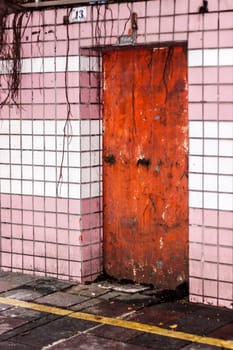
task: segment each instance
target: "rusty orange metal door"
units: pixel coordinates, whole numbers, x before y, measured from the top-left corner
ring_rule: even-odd
[[[187,126],[187,64],[186,47],[182,45],[174,47],[144,48],[129,48],[103,52],[103,109],[104,131],[103,158],[104,236],[104,266],[106,273],[119,279],[128,279],[141,283],[150,283],[160,288],[173,288],[188,279],[188,205],[187,172],[188,135]]]

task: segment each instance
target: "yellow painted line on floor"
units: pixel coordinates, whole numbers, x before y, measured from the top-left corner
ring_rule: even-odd
[[[178,339],[191,342],[220,347],[233,350],[233,341],[224,340],[210,337],[201,336],[189,333],[174,330],[170,330],[166,329],[156,326],[115,318],[108,317],[80,312],[74,312],[71,310],[40,304],[9,298],[0,297],[0,304],[5,304],[17,307],[20,307],[42,312],[44,312],[61,316],[65,316],[84,320],[88,321],[92,321],[97,323],[119,327],[125,328],[158,335],[166,337]]]

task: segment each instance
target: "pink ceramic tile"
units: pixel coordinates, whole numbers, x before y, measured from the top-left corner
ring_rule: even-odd
[[[201,261],[190,260],[189,265],[189,272],[191,277],[198,277],[202,276],[203,265]]]
[[[101,242],[96,243],[98,244],[93,244],[90,246],[85,247],[87,251],[88,249],[90,253],[90,257],[93,261],[93,259],[101,258],[102,256],[103,249],[102,244]],[[83,259],[85,259],[85,250],[83,250]]]
[[[202,221],[203,211],[202,209],[198,209],[190,208],[189,211],[189,223],[192,225],[202,225]]]
[[[32,99],[32,90],[23,90],[21,94],[21,103],[23,103],[27,104],[31,103]]]
[[[43,227],[34,227],[34,238],[32,239],[36,239],[35,240],[44,242],[45,240],[45,228]]]
[[[67,230],[58,229],[57,232],[57,243],[62,244],[69,244],[69,231]]]
[[[207,84],[213,84],[217,83],[218,79],[218,68],[216,67],[205,67],[203,71],[204,71],[204,83]]]
[[[69,233],[69,242],[71,245],[80,246],[82,242],[81,243],[80,236],[80,231],[78,230],[70,230]]]
[[[233,212],[223,211],[219,211],[219,226],[222,228],[233,228]]]
[[[160,33],[166,33],[173,32],[174,18],[173,16],[169,16],[165,17],[161,17],[160,24]]]
[[[203,72],[202,68],[198,67],[189,67],[188,72],[189,85],[190,84],[201,84],[203,80]]]
[[[201,120],[202,118],[202,104],[200,103],[189,103],[189,120]]]
[[[52,258],[57,258],[57,244],[50,243],[46,243],[45,247],[46,251],[46,256]]]
[[[232,300],[233,287],[232,283],[229,283],[219,282],[219,298],[221,299],[225,299]]]
[[[31,256],[23,256],[23,265],[24,273],[29,273],[28,271],[33,271],[34,269],[34,258]],[[27,271],[25,271],[26,269]]]
[[[204,88],[204,99],[206,102],[213,101],[213,102],[217,101],[218,97],[218,90],[216,85],[206,85]]]
[[[45,211],[54,212],[56,211],[56,203],[57,199],[55,198],[45,197],[45,204],[44,202],[45,207]]]
[[[70,261],[70,275],[71,277],[80,278],[81,276],[81,262]]]
[[[12,195],[11,198],[12,208],[19,209],[23,208],[22,207],[22,196],[18,195]]]
[[[57,245],[58,257],[59,261],[60,259],[64,260],[68,260],[70,259],[69,256],[69,246],[67,245]]]
[[[11,204],[10,205],[11,201],[11,196],[7,194],[0,194],[1,203],[1,207],[4,208],[9,208]]]
[[[80,215],[69,215],[69,220],[68,224],[70,229],[72,230],[76,230],[80,228],[82,225],[81,220],[82,222],[82,219]]]
[[[16,254],[12,254],[12,266],[13,268],[22,269],[22,255]]]
[[[57,237],[56,228],[45,228],[45,241],[48,242],[55,242],[57,241]]]
[[[198,278],[193,278],[192,276],[189,280],[190,295],[191,294],[193,294],[202,295],[203,291],[203,280]]]
[[[23,244],[22,240],[17,239],[13,239],[12,242],[12,253],[13,253],[21,254],[22,256],[23,250]]]
[[[220,229],[219,232],[219,244],[225,246],[232,247],[233,245],[233,234],[232,230],[228,230]]]
[[[1,223],[1,237],[12,237],[13,235],[13,227],[14,225],[9,224],[11,223]]]
[[[35,257],[34,260],[34,264],[35,272],[37,273],[38,271],[45,272],[45,258],[43,257]]]
[[[197,303],[203,303],[203,297],[198,295],[190,295],[189,298],[190,302]]]
[[[7,252],[1,252],[1,259],[2,269],[0,270],[3,270],[3,267],[7,267],[11,268],[12,264],[12,254]]]
[[[233,83],[233,67],[220,67],[219,70],[219,79],[220,83],[224,84],[225,83]]]
[[[22,74],[21,83],[21,87],[24,88],[32,88],[32,83],[30,74]]]
[[[29,240],[33,240],[34,234],[34,228],[31,226],[22,226],[22,230],[23,238]]]
[[[59,213],[57,216],[57,226],[60,228],[67,228],[69,227],[68,216],[67,214],[63,214]]]
[[[233,278],[233,273],[232,264],[230,265],[226,265],[220,264],[219,267],[219,280],[223,282],[232,282]]]
[[[232,302],[232,296],[229,300],[225,300],[219,299],[218,301],[218,305],[219,307],[223,307],[231,309],[233,309]]]
[[[232,264],[233,266],[233,250],[232,248],[220,247],[219,248],[219,262],[225,264]]]
[[[80,214],[80,210],[81,212],[80,208],[83,202],[83,201],[81,202],[80,200],[70,199],[69,202],[69,213],[78,214]]]
[[[61,275],[69,275],[69,263],[68,261],[58,260],[58,274]],[[59,278],[61,278],[60,275]]]
[[[171,33],[163,33],[159,35],[159,40],[160,42],[164,42],[173,41],[174,39],[174,34],[173,32]]]
[[[200,48],[202,47],[203,36],[202,32],[194,31],[196,32],[193,32],[189,33],[189,37],[188,44],[189,49]]]
[[[45,244],[44,242],[39,242],[35,241],[34,244],[34,250],[35,256],[45,257],[44,256],[46,255]]]
[[[190,85],[189,88],[189,101],[192,102],[199,102],[203,100],[202,91],[202,86],[200,85]]]
[[[205,32],[204,35],[204,42],[205,48],[216,48],[218,45],[218,32],[216,31],[208,31],[210,32]]]
[[[86,215],[82,217],[82,229],[88,229],[98,227],[100,226],[100,215],[99,213],[95,214],[94,213],[90,215]]]
[[[233,94],[233,86],[225,85],[220,85],[219,90],[219,95],[221,102],[232,102]]]
[[[102,269],[103,264],[102,259],[98,258],[96,259],[91,260],[91,272],[92,276],[94,275],[98,275],[102,273],[103,267]]]
[[[227,103],[221,104],[220,102],[219,107],[219,120],[232,120],[233,110],[233,103]]]
[[[216,227],[217,226],[218,216],[218,212],[215,210],[204,210],[204,224],[205,226],[209,226]]]
[[[43,45],[43,52],[45,57],[48,56],[49,56],[53,57],[55,54],[56,53],[55,49],[56,45],[55,47],[55,41],[52,41],[48,42],[44,42]]]
[[[36,104],[32,106],[32,111],[34,120],[35,119],[44,119],[44,108],[43,104]]]
[[[66,14],[67,16],[67,10],[66,8],[63,8],[59,9],[59,11],[56,11],[56,24],[64,25],[63,24],[63,18]]]
[[[181,0],[176,2],[175,3],[175,13],[178,14],[182,13],[183,14],[187,14],[189,12],[188,8],[188,4],[189,0]]]
[[[44,225],[44,219],[45,221],[44,214],[45,216],[44,212],[34,212],[34,225],[39,226]]]
[[[217,242],[217,238],[218,234],[217,233],[217,229],[211,228],[204,228],[204,242],[208,244],[215,244],[216,246]]]
[[[219,23],[220,29],[227,28],[232,28],[233,26],[233,22],[232,13],[230,12],[222,12],[221,14],[220,12],[219,19]]]
[[[216,120],[218,116],[218,104],[216,103],[208,103],[204,104],[204,119],[207,120]]]
[[[10,239],[6,238],[1,238],[1,251],[6,252],[12,252],[12,243]]]
[[[152,17],[154,18],[147,18],[146,23],[146,33],[149,34],[153,34],[158,32],[159,28],[159,20],[160,19]]]
[[[204,303],[205,304],[213,306],[217,306],[217,300],[216,298],[208,297],[204,297],[203,301]]]
[[[68,75],[68,81],[69,87],[79,87],[79,78],[81,73],[77,72],[69,72]],[[83,72],[84,74],[86,73],[84,72]],[[87,74],[89,75],[88,72]],[[93,88],[93,85],[92,86]]]
[[[33,254],[34,247],[34,243],[33,241],[25,240],[23,242],[23,254],[30,255],[32,256]]]
[[[23,224],[26,225],[24,224],[29,225],[33,225],[33,212],[31,211],[25,211],[24,209],[23,214]]]
[[[45,213],[45,225],[48,227],[56,227],[57,215],[53,213]]]
[[[233,45],[233,43],[232,30],[220,30],[219,33],[219,46],[223,48],[224,47],[232,47]]]
[[[204,295],[209,297],[213,297],[217,298],[217,281],[205,280],[204,281]]]
[[[39,89],[33,89],[33,100],[36,104],[40,104],[44,103],[44,94],[43,90]]]
[[[29,196],[22,196],[23,205],[23,209],[32,210],[33,206],[33,197]]]
[[[10,223],[11,221],[11,210],[9,209],[2,209],[0,214],[1,216],[1,221],[6,223]]]
[[[81,202],[81,208],[82,214],[86,214],[90,213],[99,212],[101,209],[101,198],[94,198],[90,199],[83,199]]]
[[[85,281],[87,277],[87,276],[91,275],[92,272],[91,267],[91,261],[84,261],[82,264],[82,281]]]
[[[83,249],[81,247],[75,246],[70,246],[69,249],[69,259],[73,261],[82,261],[83,259]]]
[[[186,15],[179,15],[181,16],[176,16],[175,19],[175,31],[187,31],[188,25],[188,16]]]
[[[55,109],[55,104],[49,104],[49,103],[44,107],[46,107],[44,113],[44,118],[47,119],[54,119],[56,114]]]
[[[81,91],[81,98],[80,102],[83,103],[88,103],[90,99],[90,89],[88,88],[82,88]]]
[[[174,36],[174,40],[179,41],[187,41],[188,34],[186,33],[188,32],[184,32],[182,33],[175,33]]]
[[[203,264],[203,277],[206,279],[217,280],[217,264],[213,263],[205,262]]]
[[[207,13],[209,14],[205,14],[207,15],[202,17],[204,17],[204,29],[207,30],[216,30],[214,29],[218,28],[218,13]]]
[[[201,260],[203,252],[203,249],[201,244],[194,243],[190,242],[189,249],[189,257],[190,259]]]
[[[204,252],[203,257],[205,261],[212,262],[216,262],[218,257],[218,251],[217,246],[205,245],[203,249],[204,249]]]
[[[18,224],[22,223],[22,211],[20,210],[12,210],[12,223],[18,223]]]
[[[50,104],[54,104],[55,102],[55,89],[53,88],[51,89],[46,89],[45,91],[44,98],[44,102]]]

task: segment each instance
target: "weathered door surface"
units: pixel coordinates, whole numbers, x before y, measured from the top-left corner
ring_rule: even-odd
[[[188,136],[187,125],[187,71],[186,48],[181,45],[176,47],[144,48],[136,49],[130,48],[111,51],[103,53],[103,81],[104,149],[103,159],[104,207],[104,263],[105,271],[110,275],[120,279],[128,279],[142,283],[150,283],[160,288],[173,288],[188,279],[188,212],[187,167]]]

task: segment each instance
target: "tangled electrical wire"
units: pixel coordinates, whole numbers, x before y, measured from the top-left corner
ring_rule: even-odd
[[[0,30],[0,59],[1,63],[0,80],[0,85],[2,92],[3,99],[0,99],[0,108],[7,104],[13,104],[19,106],[18,100],[18,96],[21,79],[21,44],[23,35],[27,25],[23,27],[22,25],[25,14],[28,16],[27,24],[30,17],[27,12],[18,12],[13,15],[12,19],[5,14],[0,14],[0,19],[1,23]],[[11,20],[10,24],[8,22]]]

